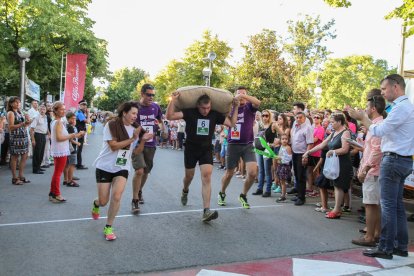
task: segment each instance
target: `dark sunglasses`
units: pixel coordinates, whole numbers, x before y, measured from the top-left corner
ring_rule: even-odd
[[[312,117],[315,119],[321,119],[321,117],[317,116]]]
[[[151,93],[146,93],[144,94],[148,97],[155,97],[155,94]]]
[[[262,114],[262,117],[269,117],[269,115],[267,114]]]

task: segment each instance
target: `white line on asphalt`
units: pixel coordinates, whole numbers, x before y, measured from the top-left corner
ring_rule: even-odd
[[[55,223],[66,222],[81,221],[92,220],[92,218],[77,218],[75,219],[67,219],[57,220],[39,221],[25,222],[17,223],[12,223],[0,224],[0,227],[13,226],[31,225],[40,224]],[[204,210],[200,209],[195,209],[195,210],[173,211],[160,212],[148,213],[141,213],[137,216],[154,216],[158,215],[177,214],[184,213],[201,212]],[[278,207],[287,206],[282,204],[283,205],[274,205],[256,206],[252,206],[251,209],[268,208],[274,207]],[[241,207],[224,207],[226,208],[221,208],[217,210],[223,211],[232,210],[244,209]],[[138,215],[128,214],[126,215],[119,215],[115,218],[133,217]],[[105,219],[108,217],[100,217],[100,219]]]

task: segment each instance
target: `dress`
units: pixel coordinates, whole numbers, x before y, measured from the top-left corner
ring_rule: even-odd
[[[29,152],[29,141],[28,134],[25,127],[23,126],[22,126],[12,131],[10,131],[10,154],[13,155],[22,155]],[[25,121],[24,116],[19,112],[13,112],[15,117],[14,122],[15,125],[21,123]]]
[[[351,180],[353,176],[353,171],[352,164],[349,152],[343,155],[339,155],[340,173],[338,178],[334,180],[331,180],[331,181],[335,187],[342,189],[346,192],[349,189]],[[333,132],[331,140],[329,141],[328,146],[329,150],[333,150],[341,148],[342,146],[341,138],[343,134],[343,133],[348,130],[345,130],[340,133],[334,137],[335,132]]]

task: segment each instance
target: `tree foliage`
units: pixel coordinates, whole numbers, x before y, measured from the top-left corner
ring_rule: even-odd
[[[407,38],[408,37],[414,34],[414,0],[403,0],[403,4],[392,11],[384,18],[388,19],[395,18],[399,18],[403,20],[403,25],[407,27],[408,27],[404,34]],[[351,6],[351,2],[346,0],[324,0],[327,4],[333,7],[343,7],[347,8],[347,7]]]
[[[92,29],[94,22],[87,15],[87,8],[92,0],[57,0],[53,1],[3,0],[0,6],[0,31],[2,35],[0,39],[1,48],[0,53],[0,93],[15,95],[19,92],[19,59],[17,52],[20,47],[28,47],[31,51],[30,61],[27,65],[27,76],[40,85],[43,94],[49,92],[54,95],[59,95],[61,59],[63,53],[83,53],[88,55],[87,77],[85,88],[85,98],[90,100],[95,92],[91,82],[94,77],[104,77],[107,73],[107,42],[94,36]]]
[[[205,85],[205,81],[202,74],[202,69],[209,66],[209,61],[205,59],[210,51],[216,52],[216,58],[212,63],[211,86],[221,88],[228,82],[230,66],[227,60],[230,56],[232,50],[225,41],[220,40],[218,36],[213,34],[208,30],[203,33],[201,40],[197,40],[185,50],[185,54],[182,60],[172,60],[155,78],[155,85],[157,92],[157,100],[162,105],[166,105],[168,102],[168,98],[171,92],[180,87],[195,85]]]
[[[293,89],[293,70],[292,66],[288,64],[282,56],[282,44],[275,31],[264,29],[261,33],[250,36],[247,44],[242,44],[245,54],[241,62],[232,72],[234,77],[232,81],[233,85],[243,85],[247,86],[252,94],[262,101],[261,108],[269,108],[277,110],[283,110],[287,108],[292,101]]]
[[[96,105],[99,109],[112,111],[116,109],[118,105],[126,101],[136,98],[135,93],[137,85],[143,80],[149,76],[145,71],[134,67],[130,69],[125,68],[115,71],[113,75],[108,78],[110,83],[106,91],[99,98],[96,102]]]
[[[395,72],[395,69],[390,69],[386,61],[381,59],[376,60],[371,56],[350,56],[343,58],[329,59],[324,66],[324,70],[320,73],[322,92],[322,96],[319,107],[330,108],[342,108],[347,105],[358,107],[365,107],[366,99],[367,92],[373,88],[379,88],[379,83],[385,76]]]
[[[315,84],[308,84],[308,74],[313,70],[317,71],[319,67],[327,58],[330,53],[324,44],[327,40],[337,38],[332,28],[336,22],[332,19],[327,24],[322,24],[319,16],[314,18],[308,15],[305,15],[304,19],[296,21],[288,20],[288,32],[289,36],[284,44],[284,50],[288,53],[290,58],[294,65],[294,82],[295,86],[294,91],[294,99],[297,100],[307,101],[309,97],[308,89]]]

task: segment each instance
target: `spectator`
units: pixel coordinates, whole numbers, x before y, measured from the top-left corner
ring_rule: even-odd
[[[409,102],[408,98],[405,94],[405,82],[403,77],[397,74],[393,74],[384,78],[381,83],[381,90],[382,94],[387,101],[392,103],[393,107],[385,120],[381,123],[377,124],[373,124],[365,112],[361,111],[349,110],[351,116],[361,122],[369,131],[373,136],[382,137],[381,150],[383,157],[381,161],[379,181],[381,189],[381,234],[378,248],[372,250],[368,250],[363,252],[365,256],[389,259],[393,259],[393,254],[404,257],[408,257],[408,235],[407,220],[403,200],[404,181],[408,175],[412,172],[414,149],[414,106]]]
[[[48,133],[48,127],[46,113],[46,108],[44,105],[40,105],[39,114],[33,120],[31,124],[31,128],[30,132],[31,136],[31,140],[33,148],[33,154],[32,169],[34,174],[43,174],[43,169],[41,169],[41,165],[43,157],[45,150],[46,141],[46,137]]]
[[[79,132],[83,131],[84,132],[86,133],[87,129],[86,124],[89,123],[89,113],[86,100],[82,99],[79,103],[79,109],[76,113],[76,127]],[[84,169],[88,169],[87,167],[83,165],[82,155],[83,147],[85,140],[84,135],[83,135],[77,140],[80,144],[77,149],[77,163],[76,168],[80,170]]]
[[[30,126],[30,120],[28,115],[23,115],[20,110],[21,103],[19,97],[10,97],[7,108],[7,117],[9,126],[10,134],[10,165],[12,173],[12,184],[17,185],[21,185],[25,183],[31,183],[23,175],[26,162],[28,156],[29,146],[29,141],[28,134],[26,129],[29,124]],[[19,175],[17,178],[16,171],[17,161],[20,156],[19,171]]]

